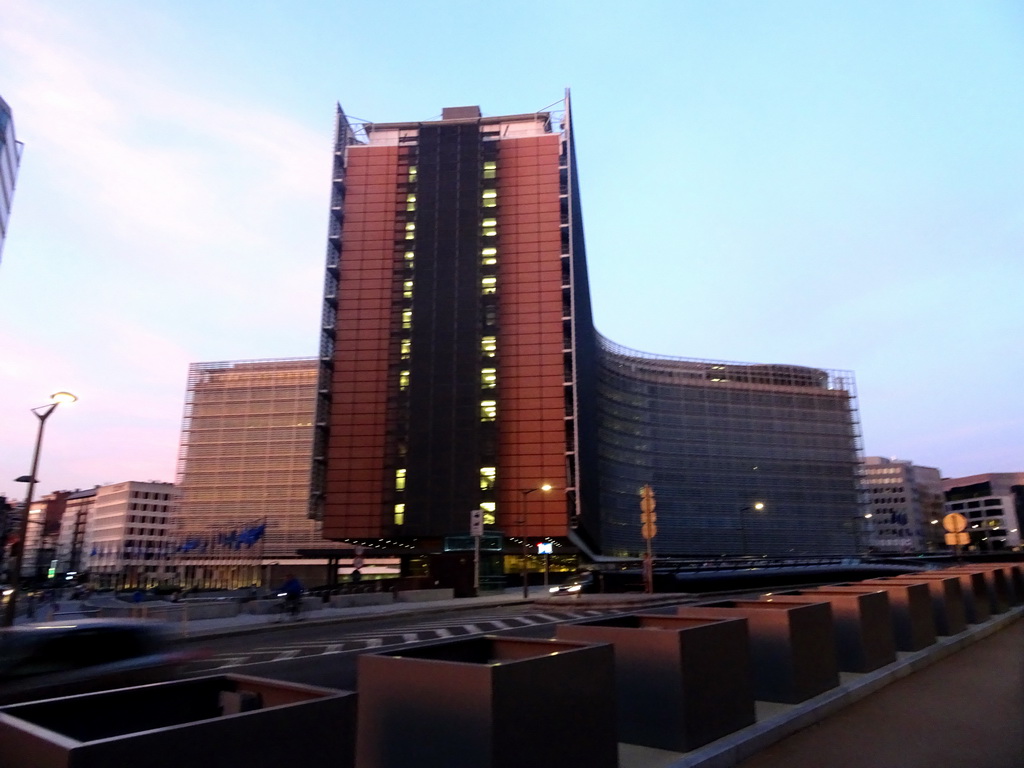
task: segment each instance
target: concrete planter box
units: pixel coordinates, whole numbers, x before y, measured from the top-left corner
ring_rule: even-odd
[[[985,591],[990,614],[1005,613],[1015,600],[1011,571],[1003,566],[989,565],[981,565],[950,569],[952,571],[980,572],[984,575],[985,583]]]
[[[0,709],[0,765],[40,768],[105,768],[140,765],[150,768],[222,768],[233,764],[249,768],[277,768],[284,766],[351,768],[354,754],[355,694],[255,678],[231,675],[192,679],[9,706]]]
[[[358,661],[359,714],[356,765],[360,768],[523,768],[565,768],[569,766],[616,768],[617,760],[613,647],[558,641],[485,636],[403,650],[361,656]]]
[[[745,619],[718,620],[694,619],[661,615],[636,615],[561,625],[557,629],[557,639],[610,644],[614,647],[619,736],[623,742],[682,752],[693,749],[754,723],[756,719],[747,625]]]
[[[355,593],[351,594],[331,595],[329,604],[333,608],[338,608],[377,605],[391,604],[395,601],[394,596],[388,592],[370,592],[366,593]]]
[[[848,672],[866,673],[896,661],[896,653],[891,614],[887,593],[876,589],[840,588],[817,589],[806,592],[788,592],[761,598],[783,603],[801,603],[827,601],[831,607],[834,621],[836,652],[839,669]]]
[[[747,622],[754,679],[754,695],[756,699],[788,703],[799,703],[838,686],[839,682],[831,608],[826,601],[813,604],[786,604],[757,601],[723,601],[701,606],[677,608],[676,615],[683,618],[713,620],[745,618]]]
[[[395,593],[394,601],[399,602],[425,602],[454,599],[454,590],[450,588],[437,588],[434,589],[403,590]]]
[[[950,576],[960,579],[966,619],[968,623],[973,624],[985,623],[991,616],[989,605],[988,589],[984,575],[981,571],[973,570],[969,571],[954,568],[938,571],[932,571],[927,575],[943,577]]]
[[[912,652],[924,649],[936,642],[936,632],[929,588],[925,583],[889,582],[882,580],[867,580],[851,586],[856,589],[866,588],[883,590],[887,593],[891,612],[891,620],[896,650]]]
[[[862,582],[866,585],[882,584],[887,582],[901,584],[924,584],[928,589],[936,635],[949,636],[958,634],[966,629],[966,621],[963,596],[959,578],[949,576],[932,576],[921,574],[869,580]]]

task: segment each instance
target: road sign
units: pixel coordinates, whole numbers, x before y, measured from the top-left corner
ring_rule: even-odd
[[[945,533],[945,543],[950,546],[963,545],[970,545],[970,537],[968,533],[963,532]]]
[[[958,533],[966,530],[967,526],[967,520],[962,514],[956,513],[951,513],[944,516],[942,524],[946,531],[952,533]]]
[[[356,556],[353,560],[353,569],[359,569],[363,568],[365,564],[365,559],[361,556]]]
[[[538,542],[536,546],[537,546],[537,553],[549,555],[553,554],[553,543],[549,542]]]
[[[646,540],[650,540],[656,536],[657,530],[655,523],[651,522],[644,522],[641,527],[641,531],[642,537]]]
[[[483,514],[483,509],[475,509],[470,511],[470,535],[476,537],[482,536],[484,531]]]

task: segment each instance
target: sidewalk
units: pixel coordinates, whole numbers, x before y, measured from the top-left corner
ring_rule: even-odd
[[[691,752],[677,753],[621,743],[619,768],[1020,768],[1024,763],[1024,620],[1024,606],[1018,606],[951,637],[940,637],[935,645],[914,653],[899,652],[896,662],[867,674],[841,673],[841,686],[796,706],[757,701],[757,723]]]

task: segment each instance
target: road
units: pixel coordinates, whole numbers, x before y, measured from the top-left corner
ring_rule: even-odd
[[[348,690],[356,688],[356,660],[361,653],[485,634],[505,634],[534,637],[552,637],[558,623],[625,613],[624,608],[574,607],[541,607],[521,605],[468,611],[433,613],[411,618],[377,618],[326,625],[309,626],[297,621],[293,628],[193,641],[212,655],[187,666],[185,676],[225,673],[235,673]]]

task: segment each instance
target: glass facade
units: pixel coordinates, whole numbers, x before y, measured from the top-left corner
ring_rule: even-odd
[[[651,356],[623,348],[602,338],[598,379],[600,492],[602,548],[608,554],[636,554],[642,551],[638,489],[648,482],[656,492],[657,533],[653,545],[658,556],[749,555],[798,556],[854,553],[858,546],[858,438],[854,404],[854,383],[852,373],[782,365],[752,365]]]

